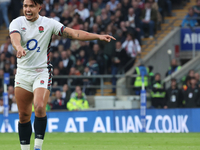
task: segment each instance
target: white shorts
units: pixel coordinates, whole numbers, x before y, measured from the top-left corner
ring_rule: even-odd
[[[15,87],[20,87],[24,89],[33,93],[36,88],[45,88],[49,90],[51,90],[52,78],[52,72],[47,69],[42,70],[44,71],[38,72],[34,72],[34,75],[32,71],[29,73],[28,73],[29,71],[21,69],[17,69],[17,72],[15,76]]]

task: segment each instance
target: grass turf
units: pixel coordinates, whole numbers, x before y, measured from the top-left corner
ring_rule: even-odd
[[[43,150],[200,150],[200,133],[172,133],[162,134],[154,133],[150,134],[146,133],[122,133],[124,134],[118,133],[46,133],[45,138],[43,145]],[[20,147],[18,139],[18,134],[14,133],[0,133],[0,150],[20,150]],[[34,135],[32,135],[31,142],[31,150],[33,150]]]

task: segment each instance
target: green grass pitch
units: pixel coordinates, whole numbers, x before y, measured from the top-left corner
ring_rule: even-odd
[[[155,133],[150,134],[146,133],[46,133],[45,138],[43,145],[43,150],[200,150],[200,133],[169,133],[165,134]],[[18,139],[18,133],[0,133],[0,150],[20,150],[20,147]],[[33,150],[34,135],[32,135],[31,142],[31,150]]]

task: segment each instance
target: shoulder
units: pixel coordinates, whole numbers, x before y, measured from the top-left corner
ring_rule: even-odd
[[[24,21],[25,21],[25,17],[23,16],[19,16],[21,17],[17,17],[16,19],[13,19],[11,23],[14,23],[12,22],[16,23],[20,23]]]

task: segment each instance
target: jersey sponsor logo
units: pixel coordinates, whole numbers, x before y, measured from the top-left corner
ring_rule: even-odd
[[[42,26],[39,27],[39,31],[40,33],[44,32],[44,27]]]
[[[44,80],[41,80],[40,83],[41,85],[44,84]]]
[[[20,29],[24,32],[26,32],[26,28],[24,27],[23,27]]]
[[[38,41],[36,39],[32,39],[28,41],[26,45],[27,49],[30,51],[37,50],[37,52],[40,52],[40,47],[36,47],[38,46]]]

